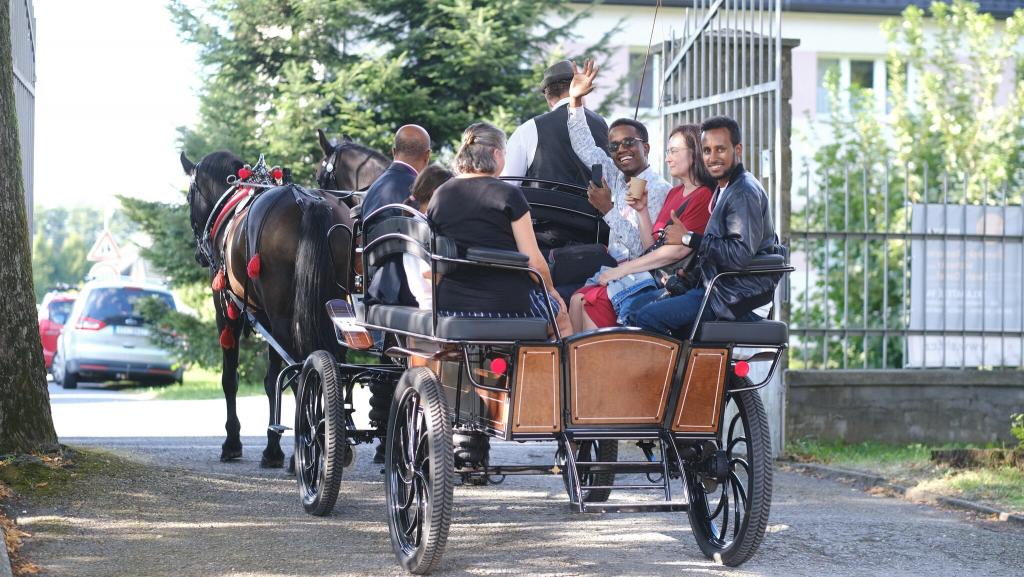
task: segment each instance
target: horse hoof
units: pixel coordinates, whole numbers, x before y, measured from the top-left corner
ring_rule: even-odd
[[[228,462],[238,460],[242,457],[242,451],[239,447],[239,449],[223,449],[220,458],[220,462]]]
[[[282,468],[284,465],[284,456],[276,457],[270,457],[264,456],[261,460],[260,467],[263,468]]]

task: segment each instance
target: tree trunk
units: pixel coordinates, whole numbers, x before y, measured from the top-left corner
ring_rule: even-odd
[[[54,450],[57,446],[57,437],[53,426],[38,327],[34,306],[34,294],[25,200],[23,186],[13,82],[13,66],[11,40],[10,3],[0,0],[0,455],[9,453]]]

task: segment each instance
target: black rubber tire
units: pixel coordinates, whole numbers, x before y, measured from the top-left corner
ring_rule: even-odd
[[[763,540],[770,512],[772,488],[771,440],[766,412],[757,389],[726,395],[726,408],[732,403],[736,408],[735,414],[722,424],[717,447],[726,447],[729,460],[729,476],[727,482],[717,483],[717,487],[710,489],[704,485],[696,463],[689,463],[684,472],[687,493],[690,503],[688,515],[697,544],[706,556],[728,566],[738,566],[750,559]]]
[[[592,474],[587,471],[586,466],[577,466],[580,477],[582,498],[584,502],[594,503],[605,502],[609,499],[612,489],[586,489],[592,485],[614,485],[615,473],[602,473]],[[591,441],[580,441],[575,455],[576,461],[617,461],[618,453],[618,440]],[[569,489],[568,468],[563,466],[563,482],[568,493]],[[596,444],[597,457],[595,460],[594,449]]]
[[[332,512],[339,494],[344,466],[350,454],[347,444],[346,420],[343,405],[343,391],[337,375],[337,365],[332,355],[325,351],[315,351],[304,362],[299,381],[295,415],[295,444],[296,476],[300,498],[305,512],[317,516],[327,516]]]
[[[405,370],[396,388],[388,422],[385,479],[390,539],[397,558],[402,567],[413,574],[428,574],[439,567],[446,544],[453,508],[454,464],[450,410],[439,380],[429,369],[421,367]]]
[[[79,375],[76,373],[68,370],[65,365],[65,369],[63,373],[63,378],[61,382],[61,386],[65,389],[77,389],[79,381]]]

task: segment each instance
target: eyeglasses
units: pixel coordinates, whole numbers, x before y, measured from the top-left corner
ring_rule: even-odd
[[[689,152],[691,149],[683,147],[674,147],[666,149],[666,155],[675,155],[680,153],[684,151]]]
[[[632,148],[639,143],[646,142],[642,139],[629,137],[620,141],[614,142],[609,142],[608,147],[608,151],[613,153],[617,151],[620,147]]]

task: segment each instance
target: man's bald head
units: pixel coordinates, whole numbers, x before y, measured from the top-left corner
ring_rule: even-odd
[[[400,127],[395,135],[394,146],[392,151],[394,159],[409,164],[419,172],[426,167],[430,160],[431,146],[430,136],[425,129],[417,125],[410,124]]]

